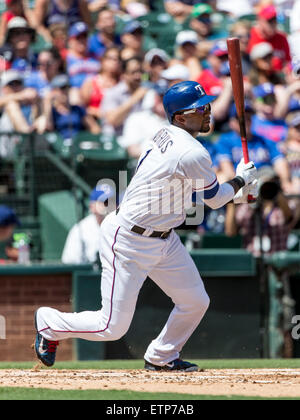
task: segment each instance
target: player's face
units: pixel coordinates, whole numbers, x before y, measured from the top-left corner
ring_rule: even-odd
[[[195,109],[184,111],[181,116],[183,116],[185,120],[184,125],[187,131],[191,133],[208,133],[210,130],[211,110],[211,106],[212,105],[208,104],[202,107]]]

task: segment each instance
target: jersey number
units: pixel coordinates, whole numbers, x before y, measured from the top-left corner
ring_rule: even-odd
[[[144,156],[140,161],[135,171],[136,174],[138,170],[143,162],[152,150],[153,149],[149,149],[145,154]]]

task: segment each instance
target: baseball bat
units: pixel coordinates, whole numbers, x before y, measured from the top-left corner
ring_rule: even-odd
[[[245,118],[245,111],[244,88],[242,67],[241,56],[239,38],[228,38],[227,41],[228,52],[230,71],[233,91],[234,101],[236,106],[237,114],[240,130],[242,146],[244,161],[246,164],[249,163],[249,156],[247,138]],[[255,198],[249,195],[248,198],[248,202],[256,202]]]

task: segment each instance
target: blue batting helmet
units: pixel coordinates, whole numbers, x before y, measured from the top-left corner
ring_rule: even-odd
[[[197,108],[201,106],[205,105],[211,102],[217,98],[217,96],[211,96],[207,95],[203,87],[199,83],[192,81],[184,81],[174,85],[168,90],[164,96],[163,102],[165,111],[169,121],[171,124],[174,115],[176,112],[184,110]]]

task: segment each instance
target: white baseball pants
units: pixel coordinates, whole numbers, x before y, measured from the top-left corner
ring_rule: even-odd
[[[118,217],[112,212],[103,222],[101,228],[101,248],[102,276],[101,283],[102,309],[98,311],[87,311],[79,313],[63,313],[51,308],[44,307],[37,310],[37,321],[38,331],[48,340],[57,341],[69,338],[79,338],[94,341],[111,341],[120,339],[128,330],[133,317],[139,292],[145,280],[148,276],[172,299],[175,305],[166,324],[158,337],[151,342],[145,354],[145,359],[156,365],[163,365],[177,358],[182,348],[202,319],[209,306],[209,299],[198,271],[191,257],[184,247],[176,233],[172,232],[167,239],[152,238],[139,235],[118,224]]]

